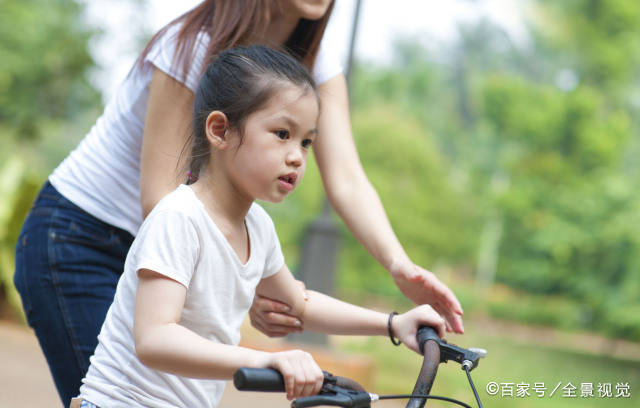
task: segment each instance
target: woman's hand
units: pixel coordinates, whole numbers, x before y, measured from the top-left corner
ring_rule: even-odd
[[[417,304],[428,304],[445,319],[447,331],[461,334],[464,333],[464,329],[461,316],[463,312],[459,302],[451,290],[445,285],[432,273],[416,265],[409,261],[396,265],[390,269],[391,274],[397,286],[407,298]]]
[[[323,372],[309,353],[301,350],[292,350],[283,352],[269,353],[263,366],[276,369],[283,375],[287,398],[289,400],[317,394],[322,387],[324,378]]]
[[[303,331],[303,325],[301,320],[294,316],[287,314],[290,310],[289,306],[280,302],[256,294],[251,308],[249,311],[250,320],[253,327],[270,337],[283,337],[289,334]],[[306,300],[307,299],[306,290],[304,283],[300,281],[295,281],[303,292]]]
[[[445,320],[429,305],[421,305],[405,313],[392,317],[392,331],[395,336],[410,349],[420,354],[416,337],[417,331],[420,326],[429,326],[435,329],[441,338],[445,335]]]

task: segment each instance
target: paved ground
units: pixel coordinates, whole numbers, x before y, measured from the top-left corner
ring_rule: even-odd
[[[57,407],[61,406],[45,361],[33,332],[27,328],[11,323],[0,322],[0,408],[28,408]],[[276,408],[288,407],[289,403],[281,394],[259,393],[240,393],[230,384],[225,390],[220,407],[236,408],[245,407]],[[375,408],[387,408],[398,407],[397,403],[391,402],[378,402]]]

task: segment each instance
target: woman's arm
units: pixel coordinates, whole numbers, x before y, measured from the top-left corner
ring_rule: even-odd
[[[304,321],[305,329],[328,334],[349,335],[381,335],[386,336],[388,332],[388,314],[382,313],[347,303],[315,291],[307,291],[308,296],[305,300],[297,287],[294,279],[286,265],[279,272],[268,278],[263,279],[258,286],[256,292],[266,297],[291,305],[291,314],[297,316]],[[422,305],[406,313],[394,317],[392,321],[392,332],[411,349],[418,352],[415,337],[419,325],[433,326],[443,337],[445,330],[445,323],[443,318],[439,315],[428,305]]]
[[[145,218],[161,198],[175,189],[186,177],[183,168],[191,152],[188,146],[181,158],[180,155],[188,141],[193,105],[194,94],[185,86],[159,69],[155,68],[150,86],[141,153],[140,174],[140,197],[143,214]]]
[[[314,151],[327,195],[333,207],[356,238],[379,263],[390,272],[397,286],[408,298],[417,304],[430,304],[447,320],[448,328],[459,333],[463,332],[461,306],[452,291],[447,287],[432,273],[412,263],[393,231],[377,193],[369,181],[360,162],[351,131],[346,83],[343,75],[339,75],[318,87],[322,107],[319,122],[319,136],[314,143]]]

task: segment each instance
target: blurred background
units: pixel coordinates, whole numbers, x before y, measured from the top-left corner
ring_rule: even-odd
[[[350,85],[353,129],[362,163],[380,195],[398,237],[414,262],[434,272],[455,292],[464,307],[466,334],[449,339],[461,345],[489,348],[489,356],[474,373],[483,402],[490,407],[637,407],[640,379],[640,2],[628,0],[409,1],[382,2],[363,0]],[[151,35],[173,18],[192,7],[197,1],[169,2],[158,0],[0,0],[0,297],[0,319],[11,324],[24,324],[19,299],[12,284],[14,247],[24,217],[42,182],[87,132]],[[336,296],[383,310],[410,308],[386,273],[335,218],[342,232],[336,272]],[[305,182],[283,205],[265,205],[276,223],[289,266],[295,271],[300,262],[306,227],[322,211],[323,193],[317,168],[310,163]],[[332,339],[332,346],[348,353],[362,353],[375,361],[377,392],[406,392],[419,367],[414,354],[390,347],[387,339]],[[577,386],[577,398],[554,397],[488,395],[485,386],[490,383],[545,383],[550,391],[559,383]],[[355,0],[338,0],[327,34],[328,43],[346,62]],[[443,366],[433,392],[471,402],[473,397],[458,366]],[[631,398],[616,398],[616,384],[629,384]],[[580,398],[581,383],[594,383],[594,397]],[[611,384],[612,396],[598,395],[598,384]]]

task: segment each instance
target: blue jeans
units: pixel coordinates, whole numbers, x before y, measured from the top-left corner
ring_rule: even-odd
[[[59,193],[50,183],[46,182],[36,199],[23,225],[16,247],[16,269],[13,281],[21,296],[23,307],[29,324],[34,330],[47,361],[63,405],[67,407],[71,398],[78,395],[81,381],[89,366],[89,359],[97,344],[97,337],[114,296],[117,283],[123,269],[127,252],[134,238],[130,233],[100,221],[71,202]]]

